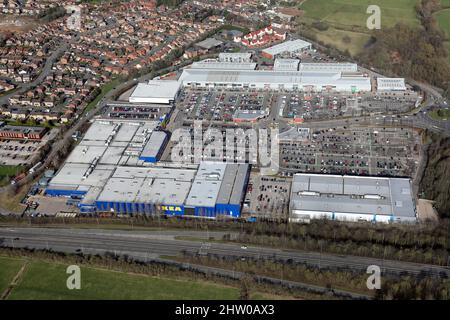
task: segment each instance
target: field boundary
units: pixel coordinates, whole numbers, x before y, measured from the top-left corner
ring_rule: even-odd
[[[19,284],[22,279],[29,262],[30,261],[26,260],[20,269],[14,277],[9,285],[5,290],[0,297],[0,300],[7,300],[11,293],[14,288]]]

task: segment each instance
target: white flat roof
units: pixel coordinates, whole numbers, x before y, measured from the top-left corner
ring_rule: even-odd
[[[103,189],[96,200],[102,202],[152,203],[156,204],[179,205],[183,204],[189,192],[191,184],[196,173],[195,169],[180,169],[157,167],[118,167]]]
[[[151,178],[172,179],[180,181],[193,181],[196,174],[196,170],[190,169],[180,169],[160,167],[128,167],[122,166],[117,168],[114,174],[114,177],[125,177],[132,178],[136,177]]]
[[[219,53],[219,60],[238,59],[242,59],[242,60],[246,59],[247,60],[251,59],[252,54],[251,53],[243,52],[228,52],[230,53],[225,52],[223,53]]]
[[[262,51],[273,56],[279,54],[286,52],[295,52],[304,49],[309,48],[312,44],[306,41],[299,39],[295,40],[289,40],[284,42],[265,49]]]
[[[406,88],[405,79],[403,78],[379,78],[381,77],[377,78],[377,89],[380,90],[396,91],[396,90],[400,91],[404,91],[408,88]]]
[[[129,102],[152,103],[164,103],[165,101],[174,100],[179,89],[180,85],[178,81],[174,80],[150,80],[146,83],[139,83],[133,91],[129,98]]]
[[[87,172],[89,168],[89,164],[81,164],[69,163],[64,165],[58,173],[52,179],[49,185],[49,189],[62,189],[79,190],[81,186],[86,190],[93,186],[99,187],[103,186],[112,174],[114,170],[114,166],[101,165],[97,166],[87,178],[83,180],[83,175]]]
[[[158,126],[158,121],[144,121],[110,120],[98,119],[93,122],[78,146],[76,146],[67,159],[62,167],[50,183],[50,189],[53,187],[66,187],[72,189],[76,189],[80,186],[102,186],[103,177],[112,173],[117,166],[137,164],[140,153],[145,149],[143,144],[146,135],[156,133],[155,137],[159,135],[156,131],[152,131]],[[95,165],[85,180],[83,177],[91,165]],[[135,155],[128,154],[134,149]],[[102,172],[109,169],[109,173]]]
[[[191,185],[191,181],[182,181],[167,179],[155,179],[147,178],[144,182],[143,187],[137,195],[135,201],[139,203],[153,203],[171,205],[183,205],[184,202],[189,192]]]
[[[141,157],[152,157],[156,158],[165,141],[167,137],[166,133],[162,131],[153,131],[140,156]]]
[[[105,152],[107,148],[106,146],[93,146],[77,145],[67,159],[66,162],[69,163],[78,163],[89,164],[93,162],[95,157],[96,158],[101,158]]]
[[[190,191],[186,201],[186,206],[209,207],[215,207],[216,202],[227,165],[226,163],[220,162],[201,162]]]
[[[361,75],[344,75],[339,72],[310,72],[288,71],[247,70],[242,71],[222,70],[200,69],[184,69],[180,79],[184,85],[191,83],[213,83],[234,84],[238,83],[245,84],[288,84],[304,86],[337,86],[348,87],[355,86],[361,89],[371,90],[371,81],[369,77],[365,77]]]
[[[353,63],[300,63],[300,71],[311,72],[357,72],[358,68],[357,64]]]
[[[291,198],[290,209],[297,211],[335,212],[355,214],[390,215],[405,217],[415,217],[415,208],[411,188],[410,179],[396,178],[328,175],[312,174],[295,174],[293,180],[291,191]]]
[[[196,47],[197,46],[207,49],[211,49],[212,48],[220,45],[224,43],[223,42],[214,38],[208,38],[200,42],[196,43]]]
[[[298,59],[283,59],[277,58],[279,59],[275,59],[273,71],[298,71],[300,60]]]
[[[213,60],[213,61],[208,60],[206,61],[194,62],[191,66],[192,69],[213,69],[236,70],[255,70],[257,65],[256,63],[248,62],[225,62],[217,61]]]

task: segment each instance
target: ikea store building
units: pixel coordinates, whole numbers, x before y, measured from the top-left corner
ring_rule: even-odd
[[[147,214],[186,215],[213,218],[219,215],[239,218],[249,177],[250,168],[248,164],[243,164],[216,162],[202,162],[198,165],[187,165],[183,167],[175,163],[159,163],[159,156],[164,148],[166,140],[164,132],[155,130],[158,124],[150,121],[96,120],[86,134],[84,138],[70,155],[63,166],[50,182],[46,190],[47,196],[62,196],[78,206],[81,213],[108,212],[122,214]]]

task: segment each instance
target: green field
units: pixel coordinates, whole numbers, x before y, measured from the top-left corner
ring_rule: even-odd
[[[346,28],[353,26],[365,28],[367,19],[369,16],[366,11],[369,5],[378,5],[381,9],[381,19],[382,27],[391,27],[400,21],[410,25],[418,25],[419,21],[416,16],[415,7],[417,0],[328,0],[307,0],[299,7],[305,11],[305,17],[316,20],[325,21],[334,26]]]
[[[66,281],[69,276],[66,272],[67,265],[36,260],[31,260],[27,265],[16,286],[14,286],[8,298],[12,300],[48,299],[53,300],[80,299],[95,300],[99,299],[122,300],[136,299],[143,300],[152,299],[159,300],[184,299],[188,300],[197,299],[239,299],[239,288],[227,286],[199,280],[182,280],[156,277],[118,272],[81,266],[81,290],[69,290],[66,286]],[[25,259],[15,259],[7,257],[0,257],[0,296],[4,291],[25,262]],[[255,293],[252,297],[257,299],[276,298],[262,293]]]
[[[16,175],[16,174],[21,172],[21,168],[20,166],[16,166],[0,165],[0,177],[3,176],[11,176]]]
[[[439,110],[436,110],[429,112],[429,116],[434,119],[437,120],[441,120],[450,121],[450,111],[447,109],[443,109]]]
[[[440,10],[436,15],[437,20],[439,24],[439,25],[446,34],[449,39],[450,37],[450,9]]]
[[[13,279],[16,274],[17,274],[24,262],[23,260],[19,259],[0,257],[0,297],[2,294],[7,288]]]
[[[5,179],[8,177],[10,178],[16,176],[16,175],[21,173],[23,169],[21,166],[14,166],[4,165],[0,165],[0,185],[4,185],[8,183],[9,183],[9,179]]]
[[[419,26],[420,22],[417,18],[415,10],[415,5],[418,0],[398,0],[394,1],[388,0],[306,0],[300,5],[300,9],[305,11],[304,17],[299,20],[308,25],[318,21],[326,22],[329,28],[324,31],[313,29],[318,40],[324,43],[335,47],[342,51],[348,50],[353,55],[359,53],[370,38],[371,30],[367,29],[366,22],[370,15],[366,13],[367,9],[369,5],[378,5],[381,9],[381,27],[391,27],[400,22],[413,26]],[[344,36],[349,37],[352,41],[346,43],[342,40]]]
[[[444,7],[450,7],[450,0],[441,0],[441,6]]]
[[[448,58],[448,62],[450,66],[450,9],[445,9],[436,13],[435,16],[438,22],[440,27],[445,33],[448,41],[445,42],[445,44],[449,53]],[[445,7],[450,7],[450,0],[441,0],[442,5]]]
[[[321,41],[338,49],[341,51],[349,51],[352,56],[358,54],[365,45],[370,39],[370,35],[358,32],[345,31],[333,28],[329,28],[328,30],[319,32],[316,33],[317,40]],[[349,37],[352,41],[349,43],[345,43],[343,40],[344,37]]]

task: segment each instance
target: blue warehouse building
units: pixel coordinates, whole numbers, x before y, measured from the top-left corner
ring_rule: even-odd
[[[160,214],[178,216],[191,216],[209,218],[214,218],[218,216],[240,217],[242,204],[248,182],[250,169],[248,164],[203,162],[196,168],[177,168],[160,166],[148,167],[132,167],[122,166],[115,168],[98,166],[87,179],[74,181],[85,185],[74,188],[68,185],[56,189],[54,184],[47,190],[47,194],[52,196],[81,197],[79,204],[80,213],[106,212],[135,215],[137,214],[150,215]],[[74,178],[78,175],[75,166],[71,165],[61,171],[62,174],[75,173]],[[92,187],[87,187],[86,183],[91,183]],[[82,172],[83,167],[78,172]]]
[[[169,138],[166,132],[162,131],[153,131],[150,136],[143,150],[138,159],[146,162],[155,163],[160,160],[160,158],[168,142]]]
[[[250,169],[248,164],[223,163],[213,162],[201,162],[186,202],[185,208],[186,214],[207,217],[214,217],[218,215],[237,217],[241,216],[241,207],[248,182]]]
[[[198,165],[189,165],[183,166],[178,163],[158,162],[169,139],[168,133],[156,130],[159,124],[155,121],[140,121],[96,119],[80,143],[69,156],[66,162],[49,183],[46,192],[46,196],[67,197],[69,202],[78,206],[81,213],[107,212],[132,215],[139,214],[149,215],[160,214],[178,216],[191,216],[211,218],[219,216],[239,217],[249,177],[250,168],[248,164],[241,164],[217,162],[202,162]]]

